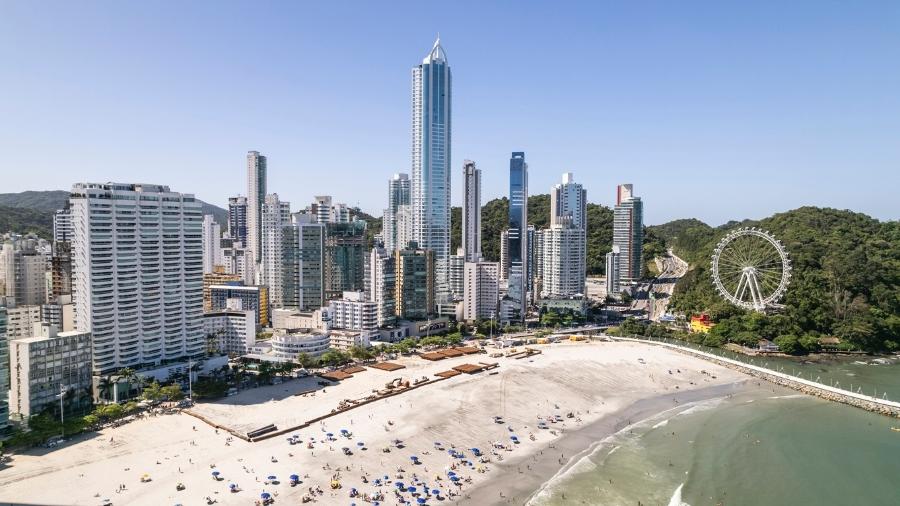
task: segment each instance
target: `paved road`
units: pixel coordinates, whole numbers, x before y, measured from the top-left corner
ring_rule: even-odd
[[[659,272],[658,276],[648,283],[640,285],[632,303],[632,309],[646,312],[650,321],[658,321],[666,312],[670,297],[678,280],[685,275],[688,269],[688,264],[669,250],[666,256],[657,257],[655,261]],[[652,299],[649,294],[653,294]]]

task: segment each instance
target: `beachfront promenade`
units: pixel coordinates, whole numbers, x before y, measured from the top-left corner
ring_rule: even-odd
[[[700,358],[731,369],[735,370],[811,395],[861,408],[872,412],[900,418],[900,402],[893,401],[838,388],[763,367],[749,364],[667,341],[645,338],[609,337],[611,340],[644,343],[665,347]]]

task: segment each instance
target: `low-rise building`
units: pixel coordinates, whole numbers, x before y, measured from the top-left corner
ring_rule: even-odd
[[[320,308],[314,311],[303,311],[295,309],[278,308],[272,311],[272,327],[276,329],[293,330],[306,329],[327,330],[331,321],[326,321],[327,311],[323,312]]]
[[[327,351],[330,346],[330,338],[328,333],[319,331],[307,330],[294,332],[282,331],[276,331],[271,340],[272,354],[280,358],[289,359],[294,360],[300,353],[304,353],[311,357],[318,357]]]
[[[40,323],[33,326],[32,336],[14,339],[9,342],[10,385],[9,408],[12,416],[19,419],[26,419],[41,412],[49,406],[59,406],[59,395],[63,392],[66,411],[78,411],[90,407],[92,379],[91,362],[91,336],[89,332],[72,331],[59,333],[54,325]]]
[[[345,351],[349,350],[355,346],[366,347],[370,346],[371,337],[378,336],[377,330],[374,334],[366,332],[341,330],[333,330],[329,332],[330,342],[330,348]]]
[[[269,301],[269,294],[267,286],[244,286],[222,285],[212,285],[209,287],[211,306],[211,311],[219,311],[227,308],[227,301],[230,299],[240,299],[242,303],[242,308],[246,310],[251,310],[255,312],[257,316],[257,324],[263,327],[269,326],[270,322]]]
[[[233,309],[209,312],[203,314],[203,326],[206,336],[211,339],[217,353],[234,354],[241,355],[247,353],[256,341],[256,315],[254,311]]]
[[[378,329],[378,303],[366,299],[364,292],[344,292],[342,299],[329,302],[328,315],[331,321],[331,328],[360,331],[373,331]]]

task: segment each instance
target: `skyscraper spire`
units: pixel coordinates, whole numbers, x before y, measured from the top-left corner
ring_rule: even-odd
[[[450,221],[451,107],[451,70],[438,37],[424,61],[412,69],[412,158],[411,177],[412,237],[420,247],[433,251],[436,274],[435,278],[439,301],[449,294]]]

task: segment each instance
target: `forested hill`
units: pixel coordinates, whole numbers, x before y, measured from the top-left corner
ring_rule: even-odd
[[[49,239],[52,235],[52,223],[53,215],[56,210],[64,208],[69,197],[69,192],[62,190],[51,190],[49,191],[28,191],[16,193],[6,193],[0,194],[0,233],[11,231],[21,233],[33,232],[42,237]],[[217,222],[223,226],[227,226],[227,210],[199,200],[202,206],[202,214],[212,214]]]
[[[858,348],[873,350],[890,350],[900,348],[900,225],[897,221],[881,222],[864,214],[827,208],[803,207],[757,221],[731,222],[715,229],[697,220],[682,220],[648,228],[672,247],[675,253],[689,262],[692,268],[676,287],[669,309],[687,314],[707,312],[719,323],[710,339],[743,340],[782,337],[781,342],[796,341],[796,352],[814,348],[815,336],[836,336]],[[743,313],[719,299],[710,280],[709,260],[716,243],[729,231],[740,226],[756,226],[769,231],[784,244],[792,259],[793,277],[783,302],[785,307],[781,313],[770,316]]]

